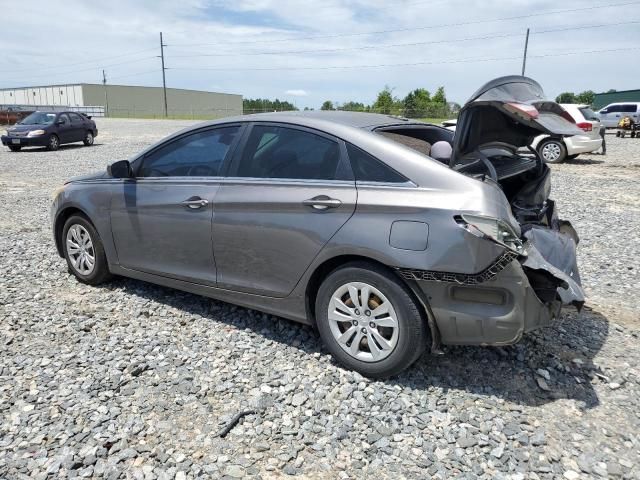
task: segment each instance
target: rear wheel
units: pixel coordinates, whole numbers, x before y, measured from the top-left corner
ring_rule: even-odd
[[[94,141],[94,137],[92,132],[88,131],[87,131],[83,140],[83,142],[85,146],[89,146],[93,145]]]
[[[21,146],[9,145],[8,148],[13,152],[19,152],[21,150]]]
[[[563,142],[555,139],[547,139],[540,144],[538,148],[538,152],[542,160],[546,163],[562,163],[566,158],[567,153],[566,148]]]
[[[48,151],[49,150],[54,151],[59,149],[60,143],[59,139],[56,134],[52,134],[49,139],[47,146]]]
[[[108,280],[111,276],[108,269],[108,264],[101,241],[96,230],[86,217],[79,215],[72,215],[65,223],[62,233],[61,243],[63,247],[64,255],[70,270],[81,282],[92,285],[96,285]]]
[[[324,280],[318,292],[316,303],[317,326],[324,343],[335,358],[346,367],[373,378],[383,378],[397,374],[411,365],[423,352],[427,344],[427,328],[412,294],[400,280],[384,268],[371,264],[355,262],[334,271]]]

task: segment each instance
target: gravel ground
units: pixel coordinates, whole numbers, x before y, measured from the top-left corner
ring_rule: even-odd
[[[371,381],[337,366],[308,327],[220,302],[132,280],[118,279],[98,288],[81,285],[71,277],[53,248],[48,217],[51,191],[67,177],[105,167],[190,122],[164,121],[99,120],[100,135],[94,147],[69,146],[57,151],[0,152],[0,479],[68,477],[163,479],[258,476],[275,479],[297,474],[306,478],[451,478],[640,478],[640,378],[638,270],[640,266],[640,140],[609,138],[609,156],[589,155],[553,168],[554,196],[564,217],[572,220],[581,236],[580,265],[589,300],[581,315],[567,310],[556,326],[525,337],[518,345],[506,348],[454,347],[438,358],[426,355],[401,376],[387,381]],[[223,439],[217,434],[235,414],[254,409]]]

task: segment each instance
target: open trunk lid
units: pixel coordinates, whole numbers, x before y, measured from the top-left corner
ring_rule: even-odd
[[[479,89],[467,102],[461,110],[458,119],[451,160],[452,167],[463,156],[477,149],[482,145],[498,142],[506,143],[518,148],[530,145],[535,137],[541,134],[564,136],[580,135],[585,133],[578,128],[569,114],[557,103],[546,100],[541,86],[535,80],[522,76],[507,76],[492,80]]]

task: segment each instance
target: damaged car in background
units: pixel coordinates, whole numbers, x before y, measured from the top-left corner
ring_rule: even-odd
[[[427,347],[438,353],[443,345],[507,345],[518,341],[525,333],[549,324],[566,304],[580,308],[584,302],[576,258],[577,235],[570,223],[559,218],[556,205],[550,198],[551,172],[535,151],[525,149],[537,135],[571,136],[582,132],[562,116],[558,104],[545,100],[541,86],[527,77],[499,77],[481,88],[460,111],[456,134],[442,127],[391,116],[348,112],[282,112],[226,118],[197,125],[170,136],[128,160],[116,161],[104,172],[71,179],[54,194],[51,216],[56,247],[71,271],[82,283],[99,284],[116,274],[188,291],[316,326],[332,356],[348,367],[375,378],[397,374],[415,361]]]

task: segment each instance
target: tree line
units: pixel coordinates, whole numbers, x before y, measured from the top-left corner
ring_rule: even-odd
[[[439,87],[432,95],[426,88],[418,88],[410,92],[403,98],[394,95],[393,88],[386,86],[377,95],[374,103],[369,105],[358,101],[349,101],[342,103],[326,100],[321,106],[320,110],[334,110],[378,113],[396,115],[412,118],[448,118],[456,115],[460,108],[458,104],[447,101],[444,87]],[[298,110],[296,106],[287,101],[264,99],[243,99],[243,109],[245,114],[265,112]],[[306,106],[305,111],[310,109]]]
[[[322,105],[320,110],[336,110],[379,113],[397,115],[412,118],[423,118],[427,117],[438,118],[447,118],[456,114],[460,107],[458,104],[447,101],[444,87],[439,87],[433,95],[426,88],[418,88],[410,92],[403,98],[395,96],[391,87],[385,86],[383,90],[378,93],[375,102],[369,106],[360,102],[350,101],[341,104],[327,99]]]
[[[580,104],[593,105],[595,98],[595,92],[591,90],[587,90],[577,94],[570,92],[564,92],[556,97],[556,103],[573,104]],[[609,93],[613,93],[617,91],[615,89],[611,89],[606,92]]]

